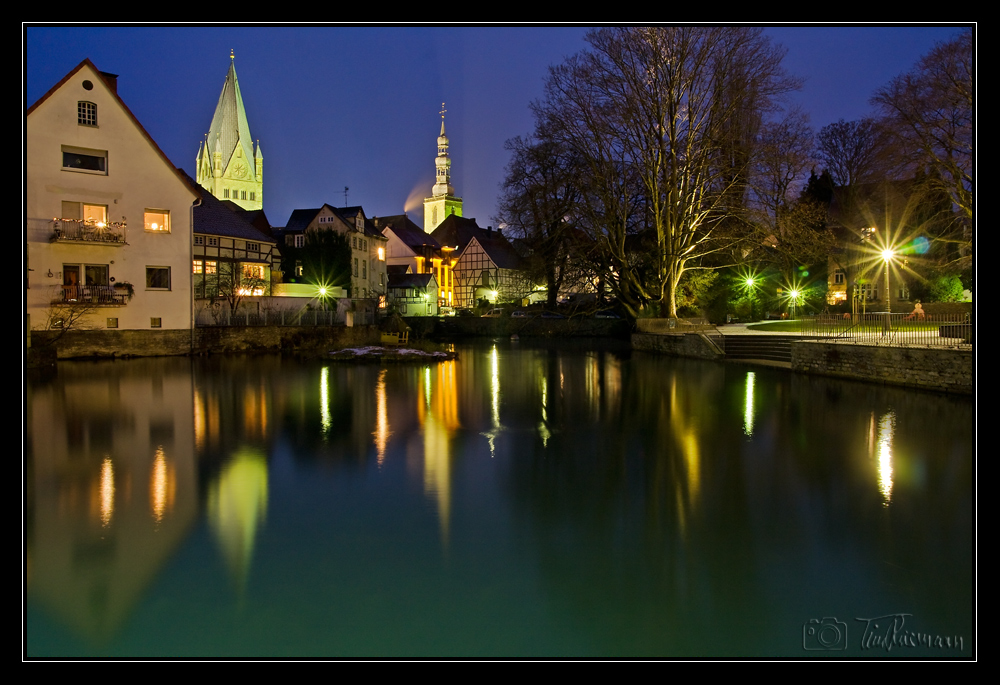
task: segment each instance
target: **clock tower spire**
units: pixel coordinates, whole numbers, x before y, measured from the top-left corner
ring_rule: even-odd
[[[440,135],[437,140],[438,154],[435,160],[436,174],[436,181],[432,190],[432,196],[424,200],[424,231],[430,233],[448,216],[452,214],[462,216],[462,199],[455,196],[450,177],[451,160],[448,152],[449,140],[446,134],[444,118],[446,111],[442,102]]]
[[[244,209],[251,210],[262,210],[262,156],[259,143],[255,147],[250,131],[235,68],[234,54],[231,50],[229,68],[207,136],[200,145],[196,160],[197,182],[219,199],[232,201]]]

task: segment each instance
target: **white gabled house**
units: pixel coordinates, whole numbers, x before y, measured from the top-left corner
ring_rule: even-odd
[[[96,337],[106,354],[164,354],[189,352],[192,323],[191,265],[192,261],[192,203],[200,196],[190,182],[165,156],[117,94],[117,76],[100,72],[89,60],[84,60],[26,111],[26,308],[32,330],[56,329],[68,325],[82,330],[107,332]]]

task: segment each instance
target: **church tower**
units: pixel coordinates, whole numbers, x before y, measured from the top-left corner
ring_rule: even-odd
[[[448,152],[449,143],[445,130],[444,118],[445,110],[442,102],[441,118],[442,118],[440,135],[437,140],[438,148],[438,155],[435,160],[436,172],[436,182],[432,190],[432,197],[424,199],[424,231],[430,233],[448,216],[452,214],[462,217],[462,198],[454,196],[454,189],[450,181],[450,172],[451,162]]]
[[[246,210],[262,210],[262,155],[259,142],[255,148],[250,132],[234,65],[234,56],[231,51],[231,62],[208,134],[200,145],[196,161],[196,181],[220,200],[230,200]]]

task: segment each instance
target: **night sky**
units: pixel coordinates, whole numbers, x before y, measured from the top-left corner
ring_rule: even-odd
[[[272,225],[283,226],[293,209],[344,204],[344,185],[350,188],[346,204],[363,205],[368,217],[408,212],[412,220],[422,225],[421,200],[431,193],[442,100],[451,144],[453,186],[464,201],[464,215],[492,226],[496,197],[507,159],[503,141],[532,131],[529,102],[541,96],[548,67],[584,48],[585,27],[210,27],[28,27],[23,32],[25,109],[87,57],[101,70],[118,74],[119,95],[172,162],[192,175],[199,143],[208,130],[233,51],[251,132],[260,142],[264,158],[264,209]],[[766,29],[768,34],[787,49],[785,68],[806,83],[791,99],[808,113],[816,130],[840,118],[856,119],[871,113],[868,101],[874,90],[914,65],[936,43],[954,38],[960,27],[922,25],[902,27],[782,27]]]

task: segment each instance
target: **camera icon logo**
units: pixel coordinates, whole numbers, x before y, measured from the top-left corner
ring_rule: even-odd
[[[807,650],[832,651],[845,650],[847,645],[847,636],[846,623],[839,621],[834,617],[825,617],[821,619],[810,619],[803,627],[803,648]]]

